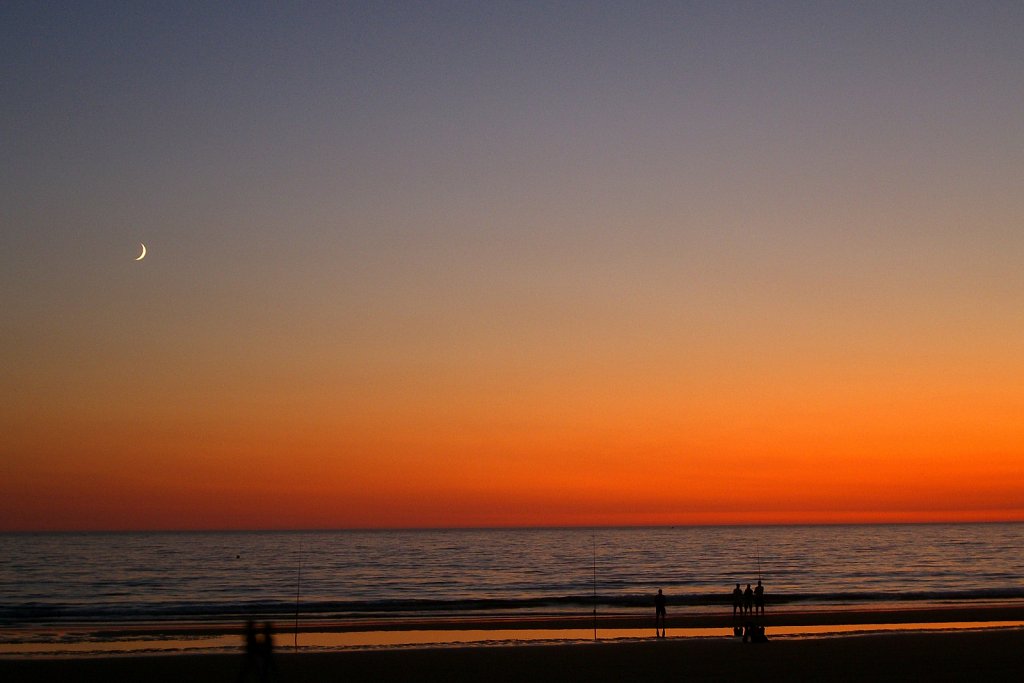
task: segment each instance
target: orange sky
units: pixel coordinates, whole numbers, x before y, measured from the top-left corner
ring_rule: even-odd
[[[173,4],[123,12],[34,3],[9,9],[0,23],[3,81],[0,205],[0,530],[479,526],[987,520],[1024,520],[1024,169],[1021,134],[1024,13],[1014,4],[748,7],[654,1],[641,12],[615,3],[566,11],[558,2],[464,5],[344,3],[246,11],[199,3],[183,14]]]
[[[629,373],[547,375],[528,381],[470,375],[460,378],[445,375],[389,386],[372,373],[362,386],[285,386],[247,396],[242,386],[161,398],[150,408],[131,403],[119,390],[104,398],[86,390],[64,396],[67,405],[50,405],[62,418],[50,419],[38,405],[22,404],[4,442],[8,453],[32,453],[32,458],[8,458],[3,507],[7,528],[230,528],[745,523],[971,520],[1022,519],[1024,479],[1018,445],[1024,442],[1021,395],[979,370],[963,383],[896,368],[890,377],[813,370],[817,383],[779,380],[721,376],[715,384],[643,375],[634,368]]]

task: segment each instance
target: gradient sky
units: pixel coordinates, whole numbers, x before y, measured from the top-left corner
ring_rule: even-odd
[[[913,2],[3,3],[0,7],[0,529],[137,529],[737,523],[1024,519],[1024,5],[1019,2]]]

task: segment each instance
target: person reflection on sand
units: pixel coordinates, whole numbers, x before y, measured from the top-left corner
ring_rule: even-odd
[[[760,643],[768,642],[765,629],[764,627],[748,621],[745,626],[743,632],[743,642]]]

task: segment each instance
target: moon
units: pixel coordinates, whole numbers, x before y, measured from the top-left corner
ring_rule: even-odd
[[[147,251],[146,247],[144,243],[140,243],[142,249],[140,255],[134,260],[137,261],[141,261],[146,255]]]

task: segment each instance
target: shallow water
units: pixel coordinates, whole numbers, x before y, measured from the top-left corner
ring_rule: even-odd
[[[298,609],[303,618],[496,613],[563,613],[583,610],[626,611],[649,605],[653,591],[662,587],[676,611],[727,603],[733,584],[764,580],[771,606],[999,600],[1024,597],[1024,524],[454,530],[397,531],[0,534],[0,626],[12,627],[69,622],[254,618],[286,618]]]

